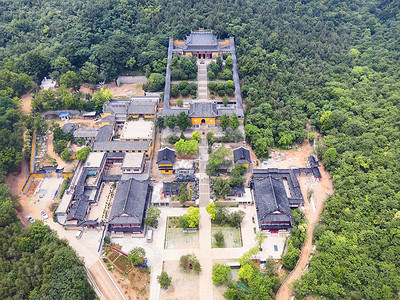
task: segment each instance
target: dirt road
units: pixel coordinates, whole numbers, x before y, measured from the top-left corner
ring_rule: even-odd
[[[60,168],[64,167],[65,163],[61,158],[61,157],[57,155],[54,151],[54,146],[53,142],[54,138],[54,134],[52,132],[48,137],[46,145],[47,149],[47,154],[57,162],[58,166],[58,168]]]
[[[324,202],[328,197],[334,193],[331,176],[324,168],[320,162],[321,166],[320,169],[322,178],[318,183],[313,186],[313,191],[312,202],[307,200],[307,190],[303,188],[307,179],[305,175],[300,176],[299,180],[302,190],[303,196],[305,200],[305,214],[308,220],[307,237],[305,242],[303,251],[297,266],[284,283],[276,296],[276,299],[281,300],[285,300],[290,299],[293,295],[291,288],[291,284],[302,276],[308,263],[309,258],[313,247],[312,243],[313,233],[316,224],[318,223],[320,215],[322,211]],[[294,153],[298,161],[305,160],[308,156],[312,154],[312,146],[310,146],[307,139],[300,149]],[[289,160],[288,164],[292,163],[294,162]]]
[[[21,109],[20,109],[23,114],[26,115],[30,114],[31,110],[31,105],[32,95],[30,94],[24,94],[21,98]]]
[[[109,275],[104,269],[102,265],[101,261],[97,261],[94,265],[89,268],[89,271],[97,285],[100,290],[105,298],[106,299],[124,300],[125,299],[120,293],[119,289],[117,289]]]

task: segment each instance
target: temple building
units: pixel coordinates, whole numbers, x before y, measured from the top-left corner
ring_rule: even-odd
[[[177,40],[171,37],[169,41],[166,75],[164,97],[163,116],[173,115],[177,116],[180,112],[185,112],[191,120],[194,127],[213,126],[218,125],[220,118],[224,115],[230,116],[236,114],[239,121],[243,123],[244,119],[244,114],[241,93],[237,64],[234,38],[230,37],[226,39],[220,39],[210,30],[200,29],[192,32],[183,40]],[[189,104],[184,107],[177,107],[171,99],[171,63],[173,55],[194,56],[201,60],[208,59],[215,59],[224,55],[222,54],[227,54],[231,56],[233,65],[232,70],[234,85],[234,99],[231,99],[229,106],[222,105],[221,99],[208,99],[207,86],[207,80],[199,81],[199,87],[205,89],[204,98],[200,99],[192,99],[184,100]],[[204,77],[207,72],[207,62],[201,61],[198,64],[198,78]]]
[[[217,36],[213,34],[212,30],[206,30],[203,28],[198,29],[200,30],[190,32],[192,33],[183,40],[173,40],[173,47],[172,52],[177,53],[181,55],[191,56],[195,56],[200,59],[210,59],[215,58],[225,53],[230,53],[230,39],[225,39],[221,40],[217,39]]]

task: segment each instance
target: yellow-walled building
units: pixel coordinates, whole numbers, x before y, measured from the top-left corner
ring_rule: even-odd
[[[216,120],[218,116],[218,112],[215,103],[203,103],[199,102],[201,103],[192,103],[189,110],[188,115],[192,122],[192,125],[214,125],[216,124]]]
[[[245,166],[247,169],[251,163],[251,159],[250,152],[249,150],[241,146],[233,150],[234,160],[234,164],[236,165],[240,164]]]
[[[162,174],[173,174],[173,165],[175,161],[175,151],[167,147],[163,149],[161,149],[158,153],[157,160],[156,162],[158,166],[158,167]]]

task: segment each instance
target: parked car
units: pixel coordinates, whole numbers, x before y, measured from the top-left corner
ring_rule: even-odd
[[[34,223],[35,221],[35,220],[32,216],[28,216],[28,218],[27,218],[30,223]]]
[[[40,213],[44,219],[48,219],[48,216],[46,212],[42,210]]]

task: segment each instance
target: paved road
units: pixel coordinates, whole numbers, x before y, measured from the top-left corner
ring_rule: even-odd
[[[202,135],[199,148],[199,164],[200,186],[200,196],[199,198],[200,214],[199,243],[200,241],[199,261],[203,270],[200,274],[199,295],[201,300],[213,299],[212,267],[211,244],[211,221],[210,217],[206,211],[206,207],[210,202],[210,194],[209,179],[206,173],[206,166],[208,159],[207,144],[206,137]]]

